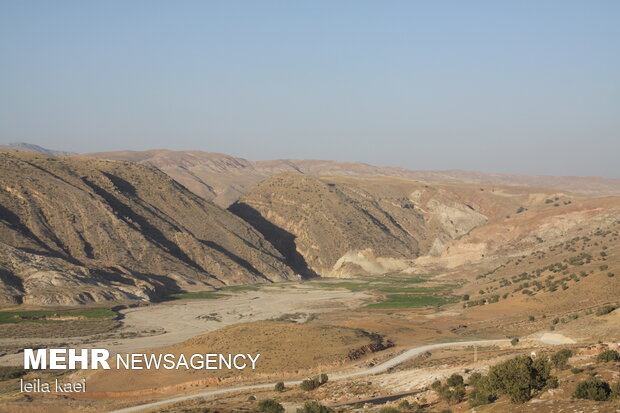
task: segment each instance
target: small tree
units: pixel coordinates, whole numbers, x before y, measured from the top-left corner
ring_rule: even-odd
[[[596,378],[589,379],[579,382],[573,395],[573,398],[581,399],[585,399],[599,401],[603,401],[607,400],[611,391],[608,383]]]
[[[490,393],[507,395],[513,403],[523,403],[531,399],[533,391],[543,389],[550,378],[550,364],[546,359],[542,358],[534,360],[526,356],[520,356],[491,367],[488,376],[488,382],[484,385]]]
[[[282,413],[285,411],[284,410],[283,406],[276,401],[272,399],[266,399],[259,402],[257,407],[258,411],[266,413]]]
[[[461,385],[465,384],[464,383],[463,377],[460,375],[455,373],[450,376],[447,380],[447,385],[451,387],[455,387]]]
[[[554,367],[561,370],[565,370],[569,367],[567,363],[568,359],[573,355],[572,351],[568,349],[562,349],[552,355],[550,359],[553,366]]]
[[[278,382],[277,384],[276,382],[275,388],[274,386],[275,391],[279,392],[283,392],[285,389],[284,383],[282,382]]]

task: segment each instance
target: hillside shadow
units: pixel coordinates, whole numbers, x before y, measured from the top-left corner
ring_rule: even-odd
[[[108,205],[117,213],[117,217],[123,221],[133,229],[139,232],[147,239],[162,250],[174,256],[181,261],[192,268],[200,272],[205,272],[205,270],[182,251],[179,246],[165,236],[163,232],[153,225],[144,217],[133,210],[130,206],[125,204],[121,200],[93,182],[84,177],[81,180],[87,185],[98,195],[105,200]]]
[[[297,251],[295,242],[296,236],[277,226],[263,217],[256,209],[245,203],[238,201],[229,206],[228,210],[243,219],[263,235],[284,257],[288,265],[296,272],[304,278],[310,278],[319,277],[318,274],[308,267],[307,263],[303,256]]]

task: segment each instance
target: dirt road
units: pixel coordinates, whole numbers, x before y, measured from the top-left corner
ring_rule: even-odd
[[[445,343],[435,344],[418,347],[410,349],[381,364],[362,370],[342,375],[339,375],[330,377],[330,381],[343,380],[359,376],[376,374],[384,372],[397,365],[427,351],[433,350],[446,347],[493,344],[510,341],[506,339],[498,340],[487,340]],[[215,396],[228,393],[271,388],[275,387],[275,383],[261,384],[235,387],[215,390],[148,403],[136,406],[113,411],[112,413],[130,413],[165,405],[170,403],[174,403],[198,398]],[[285,386],[292,386],[300,384],[302,381],[285,382]]]

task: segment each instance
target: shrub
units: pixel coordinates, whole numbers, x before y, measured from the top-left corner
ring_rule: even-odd
[[[576,374],[578,374],[584,371],[580,368],[574,367],[570,369],[571,373]]]
[[[515,346],[519,343],[519,339],[517,338],[513,338],[511,341],[511,345]]]
[[[528,317],[529,321],[535,321],[535,317],[531,315]]]
[[[436,380],[431,384],[431,388],[436,391],[441,387],[441,381],[437,380]]]
[[[596,311],[596,315],[599,316],[605,315],[615,310],[615,307],[610,305],[606,306],[604,306],[597,309]]]
[[[284,383],[282,382],[278,382],[277,384],[276,382],[275,388],[274,386],[275,391],[279,392],[283,392],[285,389]]]
[[[308,401],[304,403],[303,407],[296,410],[296,413],[333,413],[332,409],[325,406],[316,401]]]
[[[489,393],[485,391],[479,389],[475,389],[469,396],[468,401],[470,407],[475,407],[488,404],[494,402],[494,397]]]
[[[550,378],[550,364],[546,359],[542,358],[534,360],[526,356],[520,356],[491,367],[488,376],[488,382],[485,386],[492,393],[504,394],[510,398],[511,402],[516,403],[523,403],[531,399],[534,391],[543,389]]]
[[[328,382],[328,375],[324,373],[321,373],[318,377],[319,386],[320,385],[322,385]]]
[[[257,410],[261,412],[268,413],[281,413],[285,412],[283,406],[276,401],[272,399],[264,399],[266,400],[262,400],[258,403]]]
[[[611,391],[608,383],[595,378],[579,382],[573,395],[573,398],[581,399],[585,399],[599,401],[603,401],[607,400]]]
[[[597,361],[602,362],[611,362],[620,361],[620,354],[619,352],[615,350],[607,349],[600,353],[597,357]]]
[[[305,381],[304,379],[300,385],[301,390],[307,391],[311,391],[319,387],[319,382],[314,379],[306,379]]]
[[[615,383],[611,386],[611,392],[609,398],[611,400],[620,400],[620,381]]]
[[[256,397],[252,395],[250,395],[247,400],[250,401],[255,401],[256,399]]]
[[[572,351],[568,349],[562,349],[552,355],[550,359],[553,366],[554,367],[561,370],[564,370],[568,368],[567,362],[569,358],[573,355]]]
[[[412,405],[410,404],[408,400],[404,399],[406,400],[402,400],[398,405],[398,407],[400,410],[407,411],[413,409]]]
[[[397,409],[392,407],[383,407],[377,412],[382,413],[399,413],[401,412]]]
[[[472,386],[476,386],[478,382],[482,377],[482,374],[478,372],[475,372],[471,374],[468,379],[468,384]]]
[[[447,385],[451,387],[455,387],[464,384],[464,380],[462,376],[458,374],[455,373],[450,376],[447,380]]]
[[[0,381],[18,378],[21,377],[28,372],[21,367],[17,366],[0,366]]]

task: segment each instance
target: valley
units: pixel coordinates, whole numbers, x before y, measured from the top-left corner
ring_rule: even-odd
[[[165,168],[187,168],[185,154],[167,154],[167,164],[154,164],[139,153],[110,160],[78,155],[59,156],[0,150],[0,226],[0,300],[0,369],[6,379],[0,381],[0,411],[111,411],[126,408],[149,411],[258,411],[261,400],[273,399],[291,413],[311,400],[345,411],[377,411],[406,402],[428,412],[468,411],[482,391],[473,383],[476,374],[487,375],[494,366],[524,355],[542,360],[562,350],[570,350],[573,369],[550,368],[558,386],[532,389],[526,402],[513,404],[504,393],[489,393],[476,412],[530,411],[539,403],[552,412],[567,408],[584,409],[591,402],[570,399],[579,381],[592,376],[616,383],[618,362],[599,362],[597,356],[620,342],[620,196],[570,192],[553,188],[427,179],[358,172],[360,167],[342,164],[312,172],[311,163],[294,163],[302,171],[292,172],[278,163],[247,186],[240,177],[237,190],[206,195]],[[20,367],[23,347],[108,348],[112,354],[136,352],[181,354],[214,351],[255,352],[264,355],[256,371],[22,371]],[[70,396],[26,395],[19,393],[15,378],[86,381],[88,391]],[[218,158],[220,172],[233,182],[238,179],[228,168],[257,168],[256,164],[231,164],[229,159]],[[311,390],[300,388],[300,382],[324,373],[331,379]],[[460,386],[433,385],[457,373],[468,382]],[[617,401],[598,401],[598,412],[614,411]],[[224,188],[229,182],[209,174],[209,187]],[[272,389],[276,382],[284,382],[284,392]]]

